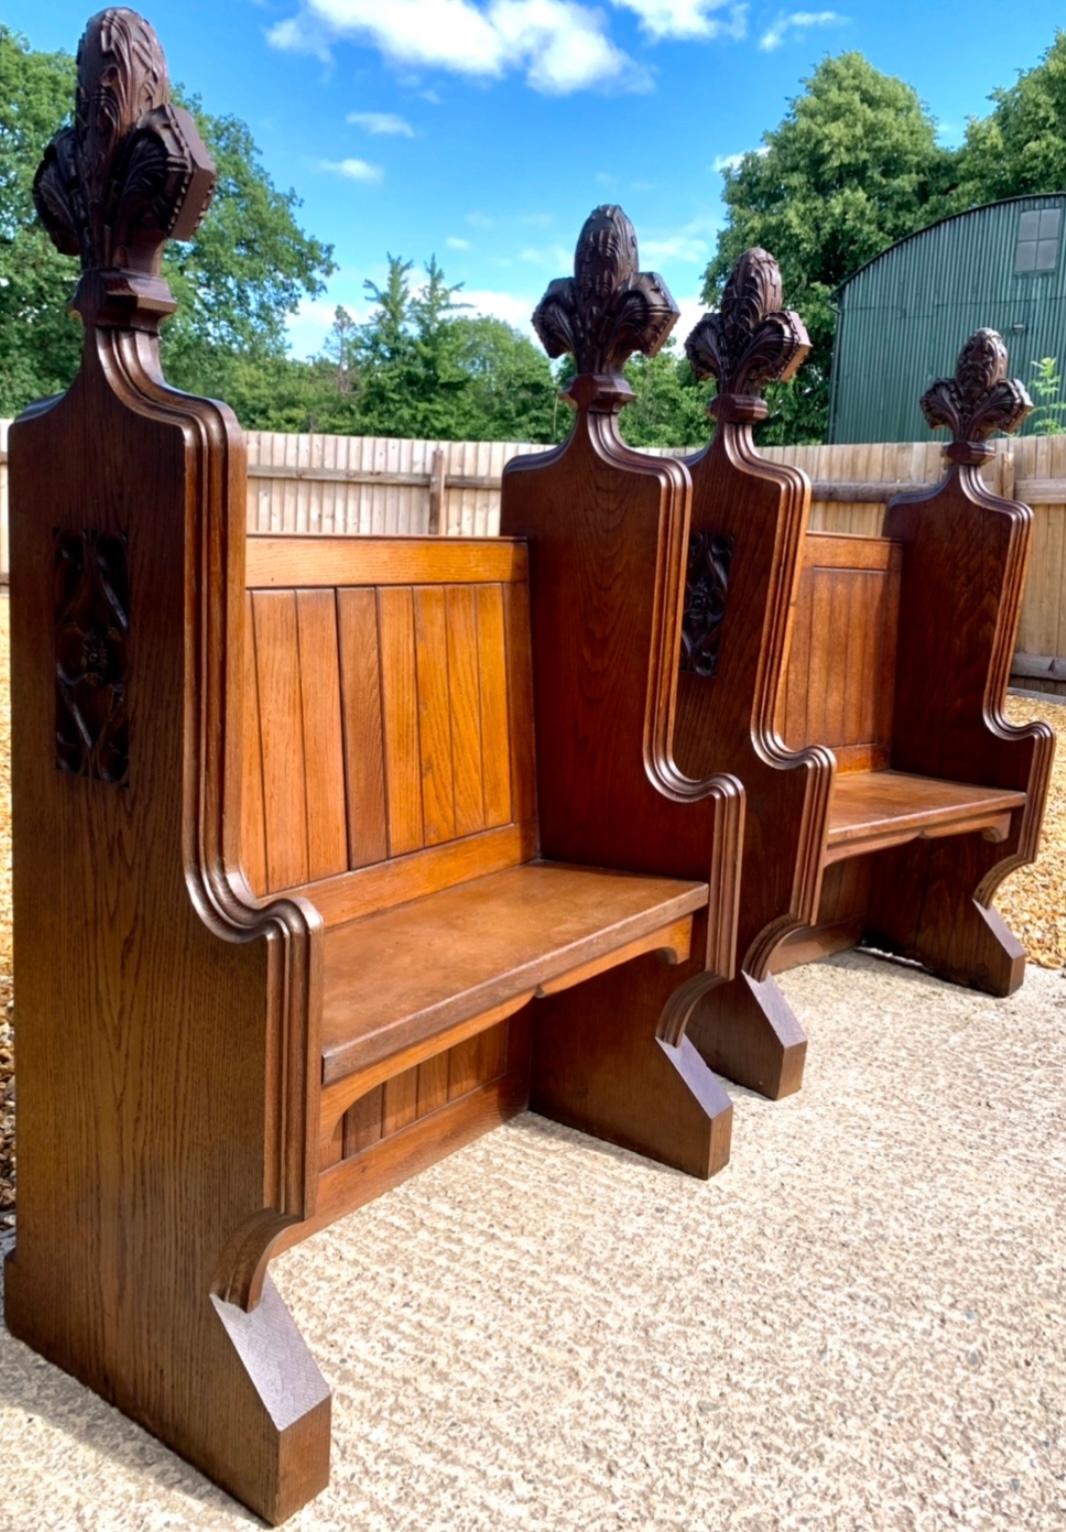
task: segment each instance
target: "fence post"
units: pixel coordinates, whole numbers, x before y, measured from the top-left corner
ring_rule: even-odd
[[[428,531],[430,535],[441,535],[445,522],[444,509],[446,485],[445,452],[439,447],[433,452],[429,491],[429,508]]]

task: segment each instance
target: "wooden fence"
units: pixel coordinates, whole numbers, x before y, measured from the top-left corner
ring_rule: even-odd
[[[498,528],[500,472],[510,456],[544,449],[525,443],[476,443],[249,432],[249,530],[283,533],[493,535]],[[985,474],[1000,493],[1029,502],[1034,508],[1033,552],[1014,669],[1016,686],[1066,693],[1066,436],[1000,441]],[[942,471],[941,445],[929,443],[774,448],[767,455],[802,467],[814,481],[813,525],[821,529],[862,534],[876,531],[882,505],[901,488],[933,483]],[[0,580],[6,583],[8,566],[6,495],[7,422],[0,422]]]

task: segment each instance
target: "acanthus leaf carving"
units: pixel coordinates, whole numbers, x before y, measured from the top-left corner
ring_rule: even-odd
[[[127,670],[129,583],[126,539],[121,535],[92,530],[72,531],[57,529],[54,535],[54,595],[56,666],[56,767],[62,771],[121,786],[127,780],[129,765]]]
[[[697,378],[716,378],[720,395],[759,397],[764,386],[771,381],[787,381],[796,373],[810,349],[809,337],[799,315],[782,307],[783,295],[780,271],[773,255],[755,246],[742,254],[727,282],[719,309],[702,317],[686,341],[686,354]]]
[[[576,246],[574,276],[553,280],[533,315],[533,324],[550,357],[573,354],[579,374],[614,375],[620,373],[629,356],[637,351],[651,357],[661,349],[680,313],[663,279],[656,273],[640,272],[636,235],[631,221],[619,206],[603,205],[594,210],[583,226]]]
[[[34,201],[41,220],[59,251],[80,257],[83,272],[121,270],[152,276],[158,275],[163,244],[170,238],[189,239],[197,229],[213,193],[216,169],[189,112],[171,104],[165,58],[153,28],[131,9],[113,7],[98,14],[89,23],[78,50],[78,78],[74,125],[59,131],[46,150],[34,182]]]
[[[1026,387],[1019,379],[1007,379],[1008,357],[1007,347],[998,332],[985,328],[973,333],[963,346],[953,376],[937,380],[924,394],[920,402],[924,416],[931,429],[944,428],[950,431],[954,445],[978,447],[994,432],[1014,433],[1021,427],[1033,406]]]
[[[734,547],[734,538],[705,531],[692,534],[689,547],[682,621],[681,670],[708,679],[714,676],[717,669]]]

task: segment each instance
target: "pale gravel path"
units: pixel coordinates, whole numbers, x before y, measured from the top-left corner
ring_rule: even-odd
[[[289,1526],[350,1532],[490,1532],[578,1529],[582,1532],[769,1532],[773,1529],[1050,1531],[1066,1524],[1066,1132],[1066,981],[1034,968],[1021,995],[1002,1003],[949,988],[906,968],[853,955],[786,975],[785,988],[812,1035],[807,1082],[802,1095],[775,1105],[738,1091],[733,1165],[712,1183],[697,1183],[528,1116],[481,1141],[278,1261],[274,1274],[334,1389],[333,1485]],[[248,1527],[253,1519],[114,1411],[0,1332],[0,1525],[7,1531]]]

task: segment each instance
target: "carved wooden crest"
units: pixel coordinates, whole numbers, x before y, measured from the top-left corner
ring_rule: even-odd
[[[613,375],[619,373],[630,355],[637,351],[652,357],[659,351],[677,320],[680,311],[659,274],[640,272],[636,235],[632,223],[620,207],[605,204],[594,210],[583,226],[576,247],[574,276],[552,281],[533,315],[533,323],[550,357],[573,353],[579,374]]]
[[[932,429],[943,427],[949,430],[955,445],[980,446],[993,432],[1013,433],[1019,429],[1033,407],[1028,391],[1020,380],[1007,378],[1008,352],[1002,337],[993,329],[980,329],[969,338],[962,349],[953,377],[940,379],[929,388],[920,401],[924,417]]]
[[[59,132],[48,146],[34,182],[34,198],[39,216],[58,250],[80,258],[83,272],[118,270],[152,276],[158,275],[162,248],[168,238],[189,239],[198,228],[215,186],[215,167],[189,112],[171,105],[165,58],[153,28],[131,9],[115,8],[102,11],[89,22],[78,51],[78,78],[74,125]]]
[[[780,272],[773,255],[758,247],[749,249],[740,257],[725,287],[720,308],[701,319],[686,341],[686,353],[697,378],[716,378],[720,395],[758,397],[765,384],[773,380],[786,381],[794,375],[809,351],[810,341],[800,315],[782,308],[783,294]]]

